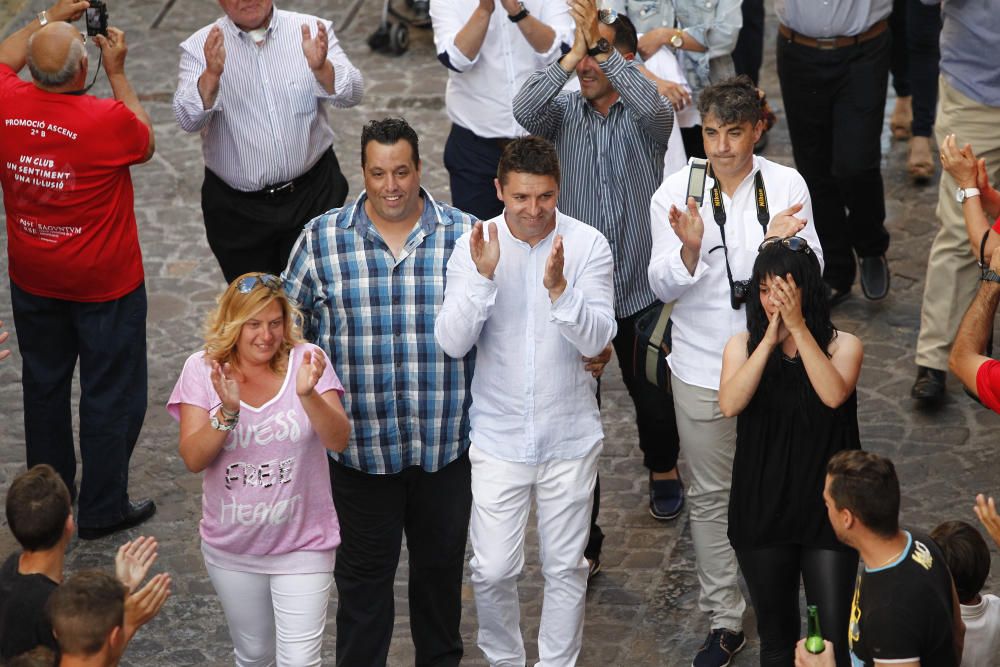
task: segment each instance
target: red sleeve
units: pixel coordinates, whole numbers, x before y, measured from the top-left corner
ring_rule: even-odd
[[[1000,217],[998,217],[995,221],[992,227],[992,228],[994,232],[1000,233]]]
[[[996,412],[1000,413],[1000,361],[990,359],[980,365],[976,377],[977,393],[981,402],[988,408]]]
[[[116,139],[113,160],[123,165],[130,165],[141,161],[145,156],[150,140],[150,134],[149,130],[124,103],[116,100],[101,100],[106,106],[103,117],[110,130],[107,136],[112,136]]]
[[[0,64],[0,98],[9,96],[17,86],[24,83],[18,76],[16,72],[9,66],[5,64]]]

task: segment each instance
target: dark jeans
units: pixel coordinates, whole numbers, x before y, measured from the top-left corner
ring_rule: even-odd
[[[617,319],[618,330],[613,342],[624,382],[635,407],[640,449],[643,453],[643,465],[652,472],[668,472],[676,468],[679,452],[679,441],[672,397],[648,382],[643,374],[637,375],[633,373],[633,360],[636,352],[635,321],[639,313],[630,316]],[[604,536],[597,522],[600,502],[600,480],[598,475],[595,493],[590,536],[584,553],[587,558],[599,558]],[[600,383],[598,389],[598,401],[600,404]]]
[[[338,592],[336,664],[340,667],[382,667],[386,664],[394,622],[394,577],[399,561],[402,538],[405,531],[409,560],[408,588],[410,623],[417,667],[459,665],[464,651],[459,627],[462,608],[461,589],[471,505],[470,465],[467,453],[434,474],[413,466],[393,475],[367,474],[330,461],[334,502],[339,517],[342,542],[337,554],[334,575]]]
[[[931,137],[936,111],[940,54],[939,47],[939,37],[942,25],[940,5],[926,5],[919,0],[894,0],[890,23],[893,39],[891,68],[893,87],[898,97],[912,96],[913,115],[912,132],[914,136]]]
[[[856,271],[854,252],[861,257],[883,255],[889,246],[889,235],[884,226],[885,202],[880,168],[882,131],[892,39],[888,31],[860,45],[825,50],[794,43],[778,35],[777,67],[795,162],[810,191],[817,232],[822,245],[825,262],[824,278],[835,289],[848,289],[853,285]]]
[[[737,75],[748,75],[756,86],[759,82],[759,74],[763,58],[765,13],[763,0],[743,0],[741,4],[742,20],[742,26],[732,56]]]
[[[503,202],[498,199],[494,181],[502,151],[501,144],[503,140],[480,137],[462,126],[452,124],[444,152],[444,164],[449,173],[450,185],[453,206],[478,218],[484,220],[495,217],[503,211]]]
[[[216,175],[206,168],[202,191],[202,206],[208,242],[228,283],[246,272],[263,272],[278,275],[285,269],[290,253],[304,226],[312,219],[344,204],[348,191],[348,184],[331,147],[292,191],[267,198],[258,197],[232,189]]]
[[[75,495],[76,460],[71,416],[71,390],[73,374],[79,358],[81,394],[79,408],[82,469],[77,520],[80,527],[101,527],[121,522],[127,509],[128,465],[144,420],[147,398],[146,322],[147,302],[144,284],[116,300],[94,303],[69,301],[30,294],[11,282],[11,303],[22,361],[22,377],[27,465],[51,464]]]
[[[802,635],[799,601],[800,574],[805,588],[807,603],[818,607],[822,636],[834,643],[837,667],[848,667],[850,663],[847,639],[853,592],[858,564],[857,552],[810,548],[794,545],[783,545],[751,550],[737,549],[736,553],[755,611],[761,645],[760,667],[791,667],[794,663],[795,644]]]

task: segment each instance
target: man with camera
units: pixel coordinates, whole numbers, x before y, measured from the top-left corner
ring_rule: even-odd
[[[52,464],[74,495],[76,470],[70,400],[74,368],[80,360],[80,444],[84,473],[79,492],[79,536],[91,540],[142,523],[156,512],[153,500],[130,503],[127,492],[128,466],[146,411],[147,385],[145,322],[147,306],[142,262],[134,211],[130,166],[148,161],[155,150],[152,123],[123,71],[127,50],[124,34],[113,27],[95,37],[114,99],[101,99],[85,94],[89,62],[81,33],[67,21],[78,19],[90,5],[87,1],[60,0],[0,45],[0,178],[6,211],[12,308],[21,356],[27,465]],[[27,63],[33,82],[25,83],[16,75]]]
[[[363,76],[349,61],[334,34],[331,22],[308,15],[275,9],[271,0],[218,0],[226,16],[201,29],[180,45],[179,81],[172,105],[177,122],[185,132],[201,132],[205,164],[202,203],[207,239],[228,283],[251,270],[279,274],[285,267],[289,254],[305,223],[320,214],[343,205],[349,188],[333,149],[333,134],[323,104],[344,108],[359,104],[363,91]]]
[[[708,158],[707,173],[697,174],[707,165],[694,163],[667,178],[651,199],[652,255],[647,274],[653,291],[663,302],[672,302],[672,352],[668,359],[680,445],[689,467],[687,495],[700,589],[699,608],[711,616],[711,632],[694,662],[695,667],[723,666],[743,646],[742,617],[746,605],[738,586],[736,557],[727,537],[729,496],[736,439],[736,419],[724,417],[717,402],[723,349],[731,336],[747,328],[743,302],[760,297],[746,290],[760,243],[767,237],[801,234],[822,262],[822,251],[811,221],[813,214],[806,182],[796,171],[752,154],[763,129],[763,111],[757,89],[745,75],[704,88],[699,100],[704,144]]]

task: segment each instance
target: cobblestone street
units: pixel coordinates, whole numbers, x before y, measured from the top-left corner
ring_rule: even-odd
[[[202,320],[225,284],[205,239],[199,199],[203,170],[199,136],[183,133],[174,122],[171,103],[176,81],[179,42],[221,14],[215,0],[178,0],[156,29],[150,28],[164,0],[116,0],[110,3],[111,23],[125,30],[130,48],[126,71],[155,123],[157,151],[151,162],[132,170],[149,300],[148,337],[149,405],[142,437],[131,462],[131,496],[155,498],[159,513],[139,530],[98,541],[72,543],[66,569],[110,567],[115,548],[130,537],[152,533],[161,543],[155,570],[173,573],[173,594],[158,618],[140,632],[122,662],[133,666],[232,665],[232,648],[220,606],[205,572],[198,543],[201,477],[187,472],[177,453],[177,426],[163,407],[187,356],[200,347]],[[913,186],[906,175],[906,145],[890,140],[887,122],[883,146],[892,278],[891,295],[881,302],[865,301],[856,285],[853,297],[835,311],[834,323],[864,341],[866,356],[858,392],[863,447],[894,458],[903,484],[903,524],[928,531],[943,520],[960,518],[978,525],[972,507],[976,492],[1000,493],[1000,460],[995,433],[1000,418],[967,398],[951,376],[947,400],[937,412],[918,412],[909,397],[926,258],[936,228],[937,185]],[[708,630],[707,618],[698,611],[694,556],[686,512],[673,523],[658,523],[648,513],[646,475],[637,443],[631,404],[614,364],[602,389],[605,447],[601,460],[601,524],[606,534],[601,573],[590,584],[581,666],[688,666]],[[358,143],[363,122],[388,115],[404,115],[420,134],[424,186],[440,199],[451,200],[441,157],[449,125],[443,102],[446,71],[436,59],[430,30],[412,29],[410,51],[400,57],[371,53],[365,41],[379,23],[381,0],[285,0],[280,6],[330,18],[349,57],[366,77],[365,99],[358,108],[330,111],[338,156],[353,198],[362,190]],[[10,314],[10,292],[0,288],[0,317],[11,332],[12,358],[0,364],[0,495],[24,466],[20,362]],[[774,62],[775,19],[770,6],[762,83],[779,118],[764,155],[788,165],[793,164]],[[543,589],[535,534],[532,528],[521,586],[522,623],[530,661],[537,658],[536,638]],[[413,664],[406,596],[406,555],[397,574],[397,616],[390,665]],[[0,34],[8,35],[49,4],[35,0],[0,0]],[[472,590],[465,578],[463,628],[467,665],[486,665],[475,643],[476,619]],[[741,667],[758,664],[755,624],[751,610],[744,621],[751,639],[732,664]],[[334,664],[336,594],[330,604],[324,654],[325,664]],[[4,523],[0,530],[0,553],[6,555],[16,547]],[[996,559],[988,588],[1000,589],[1000,564]],[[93,93],[108,97],[110,89],[102,72]],[[7,283],[6,252],[0,259],[0,274]]]

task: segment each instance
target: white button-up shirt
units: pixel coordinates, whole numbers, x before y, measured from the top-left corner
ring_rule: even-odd
[[[730,291],[720,231],[713,214],[710,191],[715,179],[706,178],[705,193],[700,212],[705,227],[699,259],[692,276],[681,259],[681,242],[670,226],[668,216],[671,204],[686,210],[687,183],[690,166],[666,178],[651,200],[652,254],[648,275],[652,290],[662,302],[676,302],[672,314],[672,345],[668,363],[674,374],[687,384],[714,390],[719,389],[723,349],[731,336],[747,329],[745,306],[735,310],[730,305]],[[805,228],[797,234],[806,239],[823,267],[823,256],[815,226],[809,193],[805,181],[797,171],[754,155],[752,169],[730,197],[723,193],[723,203],[727,216],[725,230],[729,261],[734,281],[749,279],[765,232],[757,219],[754,180],[757,171],[761,171],[770,217],[793,205],[801,202],[804,206],[795,216],[807,221]],[[749,294],[747,298],[759,298],[759,294]]]
[[[565,0],[525,0],[524,5],[534,17],[554,30],[555,34],[552,45],[545,53],[537,53],[523,36],[518,24],[512,23],[501,3],[496,2],[487,33],[477,56],[470,60],[455,46],[455,37],[468,21],[479,4],[478,0],[431,0],[430,7],[437,56],[450,68],[445,100],[448,115],[453,122],[484,138],[514,138],[528,133],[514,119],[511,102],[525,80],[537,69],[542,69],[561,56],[563,43],[568,49],[573,43],[574,25]]]
[[[500,259],[492,281],[479,274],[469,252],[469,233],[459,239],[448,263],[444,302],[435,322],[435,338],[448,355],[460,358],[476,347],[476,364],[472,382],[471,439],[476,446],[499,459],[534,465],[554,459],[581,459],[604,439],[596,394],[596,381],[586,369],[581,357],[599,354],[615,335],[617,327],[613,309],[612,255],[606,239],[595,228],[557,212],[556,229],[533,247],[513,237],[502,215],[484,224],[487,237],[489,222],[496,222],[500,245]],[[543,283],[546,263],[556,234],[563,236],[565,291],[553,304]]]
[[[350,107],[360,103],[364,83],[361,73],[351,64],[336,38],[330,21],[323,20],[328,34],[328,57],[335,72],[334,91],[331,95],[318,83],[302,51],[301,25],[306,24],[315,36],[317,17],[274,9],[263,43],[259,47],[249,34],[241,30],[226,16],[199,30],[181,44],[178,87],[174,97],[173,110],[179,126],[186,132],[201,132],[205,165],[231,187],[243,191],[253,191],[294,179],[309,170],[332,144],[334,135],[321,104],[326,101],[337,107]],[[221,27],[225,44],[226,60],[215,103],[208,110],[204,108],[197,84],[206,67],[203,47],[213,25]]]

